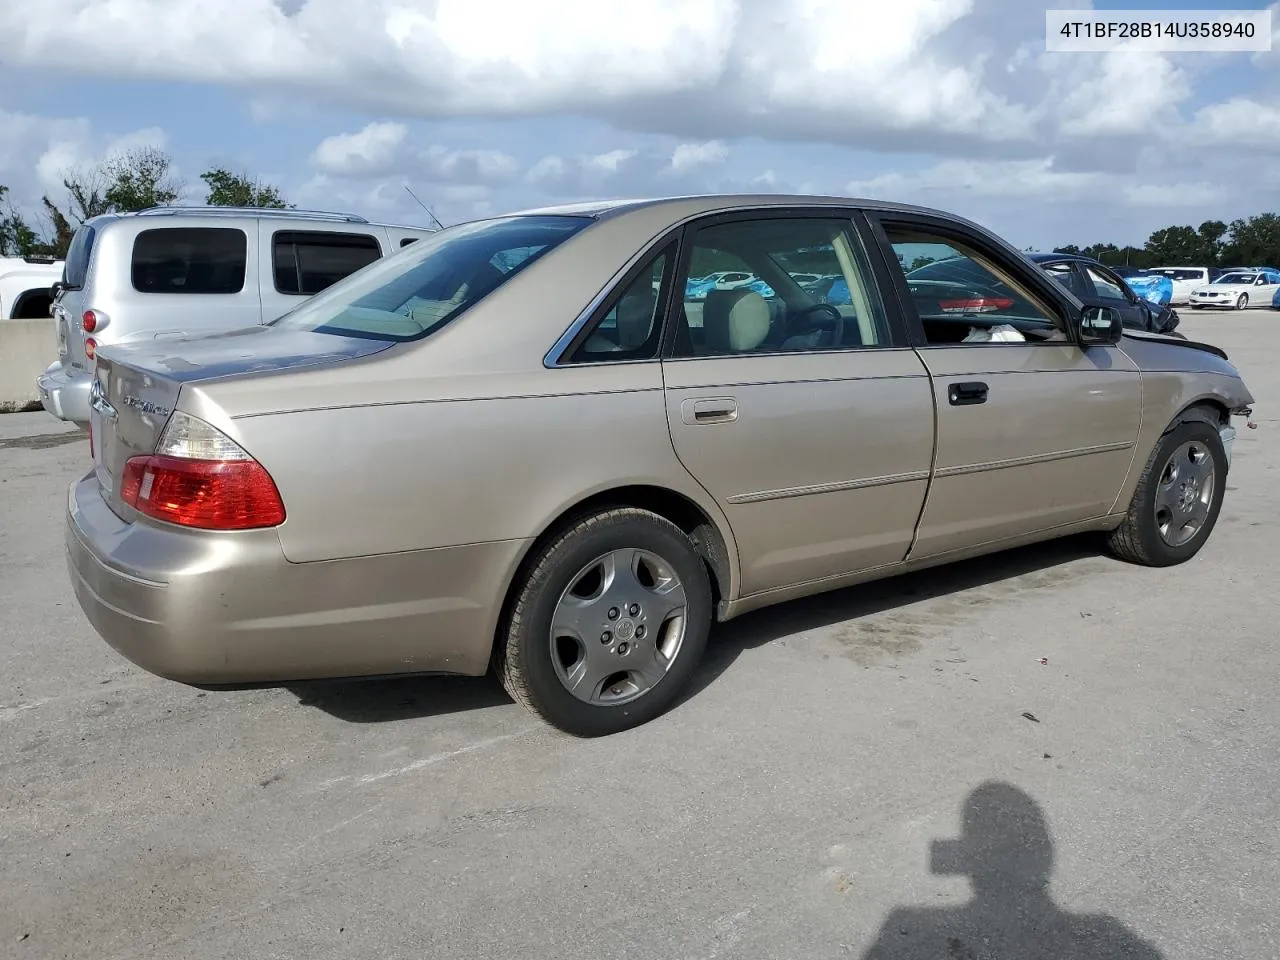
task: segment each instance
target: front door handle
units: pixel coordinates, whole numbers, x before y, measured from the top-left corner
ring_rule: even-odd
[[[691,425],[698,425],[731,422],[737,419],[737,404],[735,398],[726,397],[722,398],[712,398],[690,399],[683,401],[681,408],[683,423]]]
[[[988,395],[988,385],[983,382],[960,382],[950,384],[948,391],[949,404],[954,405],[968,405],[985,403]]]

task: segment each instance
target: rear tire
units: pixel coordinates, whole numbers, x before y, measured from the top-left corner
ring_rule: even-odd
[[[604,736],[639,726],[663,714],[687,687],[702,657],[713,618],[713,604],[709,573],[689,538],[676,525],[653,513],[633,508],[616,508],[588,516],[570,525],[537,554],[520,584],[495,648],[495,669],[509,695],[539,718],[566,733],[582,737]]]
[[[1183,422],[1164,435],[1151,454],[1133,496],[1124,520],[1108,537],[1108,547],[1115,556],[1129,562],[1146,566],[1161,567],[1183,563],[1196,555],[1209,537],[1220,513],[1227,473],[1226,455],[1216,426],[1201,420]]]

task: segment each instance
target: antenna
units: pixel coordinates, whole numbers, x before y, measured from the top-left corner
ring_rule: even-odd
[[[439,229],[443,230],[444,226],[435,215],[414,193],[406,183],[404,188],[409,194],[427,213],[436,224]]]

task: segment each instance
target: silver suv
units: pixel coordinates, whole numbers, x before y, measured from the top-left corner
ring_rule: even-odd
[[[317,211],[222,207],[158,207],[134,213],[104,215],[87,220],[74,234],[53,306],[58,357],[36,381],[43,407],[56,417],[83,425],[89,421],[89,394],[96,348],[125,341],[199,336],[269,322],[325,288],[370,263],[434,232],[428,229],[371,223],[360,216]]]

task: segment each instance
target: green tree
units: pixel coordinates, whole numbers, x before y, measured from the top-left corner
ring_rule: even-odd
[[[1073,244],[1068,244],[1056,247],[1053,252],[1057,253],[1075,255],[1081,255],[1081,249],[1077,246]]]
[[[1228,237],[1221,250],[1221,259],[1224,263],[1241,266],[1258,265],[1280,265],[1280,216],[1275,213],[1264,213],[1244,219],[1233,220],[1228,227]]]
[[[1190,226],[1170,226],[1151,233],[1146,245],[1146,252],[1152,259],[1160,261],[1161,265],[1197,265],[1209,259],[1202,236]]]
[[[168,154],[154,147],[147,146],[134,149],[107,160],[102,170],[107,184],[102,196],[112,212],[129,212],[173,204],[181,193],[183,185],[171,176],[172,160]]]
[[[1201,240],[1202,248],[1208,259],[1206,265],[1212,266],[1218,264],[1221,253],[1223,239],[1228,229],[1227,224],[1219,220],[1209,220],[1202,223],[1198,228],[1197,232]]]
[[[275,186],[262,183],[245,173],[234,173],[222,168],[216,168],[199,175],[209,188],[205,203],[211,206],[229,206],[285,209],[294,206],[285,201]]]

